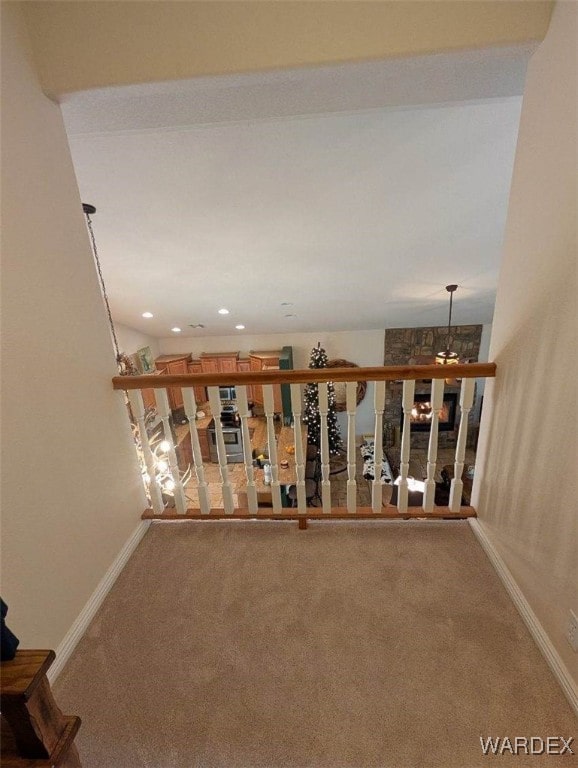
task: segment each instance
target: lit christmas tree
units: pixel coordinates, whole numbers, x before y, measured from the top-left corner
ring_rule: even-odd
[[[303,419],[308,428],[307,443],[320,447],[320,423],[318,385],[313,383],[306,385],[304,396],[304,414]],[[330,455],[338,454],[342,446],[342,440],[338,426],[335,408],[335,395],[333,382],[327,383],[328,391],[328,413],[327,418],[329,451]],[[316,369],[327,367],[328,360],[326,352],[319,344],[311,350],[309,368]],[[321,382],[319,386],[325,386]]]

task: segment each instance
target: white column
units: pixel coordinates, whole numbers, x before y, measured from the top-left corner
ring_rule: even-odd
[[[155,514],[162,514],[164,507],[161,491],[156,478],[156,471],[155,460],[150,447],[144,418],[145,411],[141,390],[128,390],[128,397],[137,424],[144,460],[148,475],[148,492],[150,496],[153,510]]]
[[[443,405],[444,379],[432,379],[431,398],[432,416],[431,420],[427,464],[427,476],[423,501],[423,510],[427,513],[433,512],[435,497],[435,475],[437,459],[439,422],[439,413]]]
[[[234,509],[233,493],[227,468],[226,449],[224,442],[222,426],[220,419],[221,405],[218,387],[212,386],[207,388],[211,410],[214,418],[216,443],[219,467],[221,479],[224,510],[225,514],[234,514]]]
[[[329,455],[328,420],[327,422],[328,410],[328,396],[327,383],[321,381],[318,385],[318,396],[320,420],[320,442],[321,464],[322,479],[321,483],[322,493],[322,505],[323,513],[327,514],[331,514],[331,493],[329,475],[330,474]]]
[[[298,510],[298,514],[306,514],[305,470],[305,457],[303,451],[303,446],[301,430],[302,405],[301,384],[290,384],[291,399],[291,403],[294,425],[295,468],[297,481],[296,486]]]
[[[158,412],[163,424],[165,440],[169,443],[169,449],[167,453],[170,472],[174,485],[173,489],[176,509],[179,514],[185,514],[187,505],[178,465],[169,418],[170,418],[170,408],[166,388],[154,389]]]
[[[273,511],[279,514],[282,510],[278,469],[277,442],[274,426],[274,401],[273,388],[271,384],[265,384],[263,387],[263,395],[264,407],[267,423],[268,446],[269,458],[271,465],[271,470],[272,478],[271,487]]]
[[[381,475],[383,460],[383,416],[385,405],[385,381],[376,381],[374,384],[374,400],[375,422],[374,447],[374,477],[372,485],[372,508],[374,513],[380,513],[382,509],[382,484]]]
[[[459,512],[461,504],[463,485],[462,477],[467,436],[469,413],[473,403],[473,398],[475,386],[475,379],[471,378],[464,378],[461,385],[460,400],[461,415],[456,448],[454,470],[454,477],[451,483],[449,503],[450,512]]]
[[[199,506],[202,514],[210,514],[210,502],[207,482],[205,478],[203,461],[200,447],[196,422],[196,415],[197,409],[193,388],[182,388],[185,413],[188,419],[194,468],[197,480],[199,500]]]
[[[348,423],[347,452],[347,469],[348,473],[347,488],[347,508],[349,513],[353,514],[356,512],[357,494],[357,489],[355,477],[356,469],[356,441],[355,420],[357,401],[357,382],[346,382],[346,408]]]
[[[248,423],[248,418],[250,417],[246,387],[237,385],[236,392],[237,405],[241,419],[243,439],[244,462],[247,481],[247,492],[248,506],[250,513],[256,515],[258,510],[257,494],[254,474],[250,435]]]
[[[397,507],[399,512],[406,512],[408,505],[408,484],[407,480],[408,476],[410,452],[410,440],[411,428],[410,423],[411,411],[414,405],[415,393],[415,380],[404,380],[403,385],[402,405],[403,411],[403,429],[401,445],[400,470],[400,481],[398,489],[398,502]]]

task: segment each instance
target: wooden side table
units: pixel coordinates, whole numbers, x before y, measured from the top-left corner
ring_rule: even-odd
[[[53,650],[19,650],[13,660],[1,662],[0,708],[2,715],[1,765],[7,768],[46,768],[54,766],[60,768],[81,768],[78,752],[73,742],[81,723],[79,716],[63,716],[53,697],[46,673],[56,657]]]

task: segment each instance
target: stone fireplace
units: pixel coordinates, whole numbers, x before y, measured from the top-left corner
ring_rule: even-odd
[[[433,327],[385,329],[384,365],[428,364],[433,363],[436,352],[445,349],[447,337],[447,326]],[[386,387],[384,422],[384,447],[399,445],[401,433],[402,413],[402,382],[387,382]],[[444,399],[448,407],[448,419],[443,426],[440,421],[438,444],[441,447],[453,447],[456,443],[460,412],[459,407],[460,384],[450,385],[446,384],[444,390]],[[452,350],[458,353],[462,361],[477,362],[483,325],[468,325],[452,327]],[[423,416],[423,407],[419,403],[428,402],[431,391],[431,380],[416,381],[415,392],[416,412],[422,412],[423,418],[412,425],[412,446],[419,448],[427,448],[430,429],[427,416]],[[453,403],[453,413],[449,412]]]

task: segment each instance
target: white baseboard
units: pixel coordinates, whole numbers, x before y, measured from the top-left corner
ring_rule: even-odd
[[[508,568],[488,536],[480,521],[470,517],[469,522],[473,531],[509,594],[514,604],[529,630],[533,638],[561,687],[574,711],[578,716],[578,688],[567,668]]]
[[[52,684],[61,671],[101,605],[117,578],[149,527],[151,521],[142,521],[136,528],[124,545],[69,630],[56,650],[56,659],[46,675]]]

